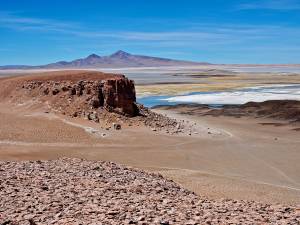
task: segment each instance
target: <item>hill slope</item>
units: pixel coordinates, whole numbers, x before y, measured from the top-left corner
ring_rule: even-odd
[[[252,202],[223,199],[218,201],[210,200],[202,196],[198,196],[191,192],[182,188],[172,181],[168,180],[157,174],[153,174],[119,165],[114,163],[63,158],[58,160],[46,161],[0,162],[0,192],[1,196],[0,203],[1,208],[0,215],[0,224],[29,224],[33,225],[44,224],[147,224],[167,225],[174,224],[261,224],[299,224],[299,218],[295,208],[278,205],[269,205],[256,202]]]

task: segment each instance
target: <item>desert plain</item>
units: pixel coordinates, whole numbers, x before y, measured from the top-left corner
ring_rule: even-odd
[[[286,204],[296,206],[300,204],[300,124],[269,118],[214,116],[189,115],[181,111],[172,110],[154,109],[156,112],[192,125],[191,129],[175,134],[165,132],[134,124],[129,126],[124,123],[121,130],[108,129],[92,121],[81,118],[75,118],[49,111],[45,106],[39,107],[35,104],[13,104],[8,101],[2,101],[0,105],[0,159],[17,161],[22,160],[38,160],[55,159],[64,157],[111,161],[153,172],[157,172],[199,195],[214,199],[226,198],[233,199],[253,200],[265,203],[279,204]],[[148,69],[139,76],[139,71],[133,71],[129,69],[117,70],[117,73],[124,73],[130,78],[136,80],[137,98],[147,95],[172,95],[200,91],[209,91],[228,90],[244,87],[278,84],[300,84],[300,75],[296,73],[286,74],[281,72],[275,73],[229,72],[219,68],[205,68],[193,68],[188,73],[186,68],[173,70],[168,69],[166,73],[155,73],[154,69],[150,74]],[[10,74],[2,70],[2,77],[25,73],[24,71],[15,71]],[[149,77],[151,73],[155,74],[153,78]],[[37,71],[25,72],[26,74]]]

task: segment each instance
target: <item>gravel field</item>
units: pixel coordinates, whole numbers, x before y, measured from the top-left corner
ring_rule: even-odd
[[[96,161],[88,161],[77,159],[62,158],[58,160],[44,161],[23,161],[19,162],[7,161],[0,161],[0,224],[73,224],[160,224],[164,225],[173,224],[300,224],[300,210],[295,208],[281,205],[271,205],[250,201],[222,199],[218,200],[212,200],[199,196],[182,188],[172,181],[164,179],[161,175],[149,173],[108,162]]]

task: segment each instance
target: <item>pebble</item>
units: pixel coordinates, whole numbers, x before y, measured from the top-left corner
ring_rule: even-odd
[[[132,224],[161,224],[166,225],[179,224],[284,224],[299,225],[299,209],[289,206],[264,204],[258,202],[226,199],[212,200],[203,196],[199,196],[181,187],[172,181],[164,178],[160,175],[122,166],[112,162],[92,161],[77,159],[62,158],[57,160],[41,161],[22,161],[18,162],[8,161],[0,161],[0,224],[27,224],[31,225],[48,224]]]

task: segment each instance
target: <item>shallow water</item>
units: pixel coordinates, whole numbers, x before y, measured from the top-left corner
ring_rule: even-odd
[[[268,100],[300,100],[300,84],[298,85],[283,85],[261,86],[256,87],[248,88],[237,89],[229,91],[211,92],[199,92],[191,93],[186,95],[170,96],[150,96],[139,98],[138,97],[138,101],[148,107],[151,107],[157,105],[172,105],[182,103],[189,103],[206,104],[214,106],[217,105],[237,105],[246,103],[252,101],[258,102],[262,102]]]

